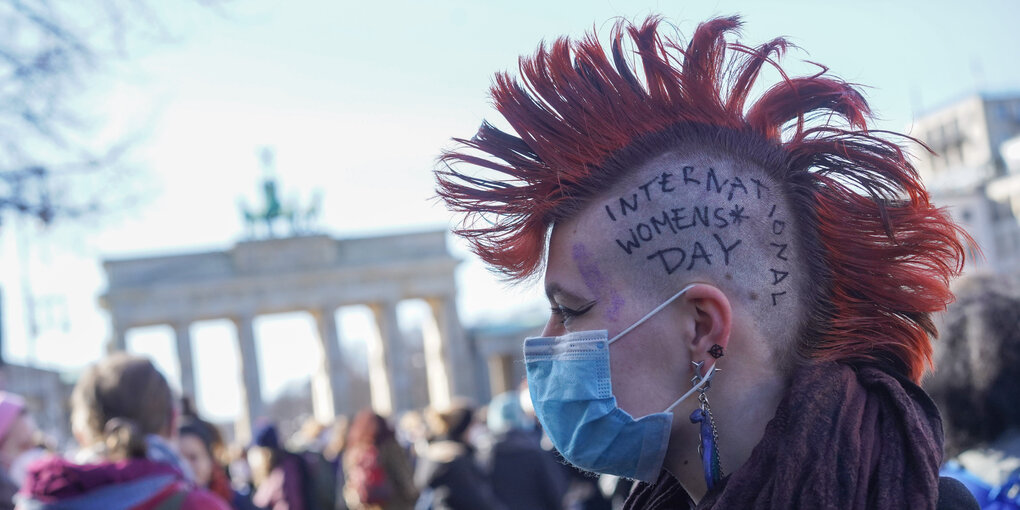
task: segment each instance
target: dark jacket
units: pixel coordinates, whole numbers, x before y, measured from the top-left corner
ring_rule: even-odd
[[[0,510],[12,510],[14,507],[14,499],[15,495],[19,489],[17,485],[4,470],[0,469]]]
[[[432,510],[473,510],[482,509],[503,510],[503,506],[495,497],[489,481],[475,460],[473,449],[464,443],[450,440],[439,440],[430,444],[424,455],[420,458],[415,474],[415,482],[426,497],[432,497]]]
[[[495,495],[507,508],[516,509],[547,510],[559,510],[562,506],[562,497],[566,490],[566,481],[562,468],[557,462],[553,454],[542,449],[534,434],[520,429],[512,429],[496,436],[488,447],[482,449],[481,462],[488,472]]]
[[[284,452],[279,464],[272,470],[267,478],[259,485],[252,498],[254,504],[267,510],[306,510],[304,479],[303,478],[301,460],[298,456],[288,452]]]

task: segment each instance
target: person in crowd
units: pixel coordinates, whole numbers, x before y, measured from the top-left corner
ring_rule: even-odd
[[[353,510],[408,510],[413,509],[419,493],[414,484],[411,462],[406,452],[396,441],[394,431],[383,417],[367,409],[359,412],[351,423],[343,456],[343,466],[346,477],[344,494],[348,507]]]
[[[189,420],[181,424],[178,428],[176,440],[177,448],[184,460],[188,462],[197,485],[207,489],[219,496],[225,501],[229,502],[233,499],[229,481],[225,471],[219,466],[214,453],[215,438],[211,434],[203,422]]]
[[[322,452],[329,438],[327,437],[328,427],[314,417],[307,417],[298,429],[287,442],[287,447],[289,451],[313,451]]]
[[[949,307],[940,326],[941,337],[935,348],[935,362],[938,369],[924,380],[924,386],[941,410],[946,432],[946,457],[951,459],[943,469],[943,474],[962,480],[983,508],[1004,510],[1020,508],[1020,372],[1020,293],[1015,280],[979,276],[965,278],[955,289],[958,301]]]
[[[427,449],[428,443],[428,428],[423,417],[421,412],[416,410],[410,410],[403,413],[398,422],[395,433],[398,443],[404,448],[412,462],[412,466],[416,466],[421,453]]]
[[[348,510],[345,498],[342,493],[346,482],[346,478],[343,467],[342,461],[344,452],[346,448],[346,441],[349,430],[349,420],[347,416],[340,415],[335,419],[328,433],[328,439],[322,452],[324,458],[334,465],[335,472],[334,483],[333,485],[336,490],[334,508],[336,510]]]
[[[342,456],[345,449],[350,423],[348,417],[341,415],[335,419],[327,434],[327,440],[322,451],[324,456],[329,460],[338,464],[342,462]]]
[[[73,434],[90,460],[85,464],[78,464],[56,457],[37,462],[30,467],[17,508],[26,510],[75,509],[133,510],[153,509],[228,510],[228,505],[217,496],[204,489],[197,488],[190,478],[190,471],[167,441],[175,430],[175,409],[170,389],[165,378],[146,358],[118,352],[89,367],[79,379],[72,393],[71,425]]]
[[[425,415],[430,434],[429,444],[416,466],[414,477],[416,485],[422,490],[424,498],[433,510],[465,510],[483,508],[497,510],[504,508],[493,492],[490,481],[475,458],[475,449],[466,439],[473,420],[473,409],[465,403],[456,403],[443,412],[429,407]]]
[[[789,44],[780,38],[754,48],[727,40],[742,24],[737,16],[703,22],[685,43],[661,30],[661,18],[652,16],[641,24],[617,23],[605,48],[596,33],[577,40],[562,38],[520,61],[518,75],[497,74],[490,93],[512,133],[486,123],[439,158],[438,193],[453,210],[466,214],[457,231],[482,259],[512,280],[522,281],[544,270],[545,289],[553,312],[541,337],[525,340],[524,355],[531,396],[546,435],[569,462],[585,470],[641,480],[625,505],[629,508],[847,508],[935,508],[941,494],[967,492],[952,480],[939,481],[943,439],[938,411],[917,384],[929,362],[935,330],[931,316],[953,299],[947,282],[961,271],[967,236],[945,211],[934,206],[894,134],[872,130],[869,106],[856,86],[830,76],[824,67],[804,78],[781,73],[780,57]],[[756,82],[761,68],[779,68],[781,80],[770,88]]]
[[[301,458],[285,450],[281,444],[276,426],[271,423],[262,423],[255,430],[252,444],[247,453],[247,457],[256,489],[252,501],[258,506],[268,510],[305,510],[311,508],[307,505],[312,499],[312,492],[307,484],[308,474]]]
[[[334,510],[337,506],[337,494],[344,485],[338,485],[338,478],[342,479],[342,473],[338,469],[338,464],[334,462],[335,456],[327,456],[325,450],[330,439],[329,435],[330,427],[313,417],[307,417],[299,429],[288,441],[288,451],[295,453],[302,461],[305,469],[305,482],[310,485],[311,493],[309,497],[313,500],[308,506],[313,509]]]
[[[14,497],[23,481],[14,473],[17,464],[35,448],[35,437],[36,429],[34,421],[28,411],[23,398],[16,394],[0,391],[0,510],[10,510],[14,508]]]
[[[248,462],[247,455],[249,448],[247,445],[236,443],[229,446],[226,451],[226,458],[225,460],[232,489],[236,492],[250,501],[254,495],[255,489],[251,466]]]
[[[194,413],[188,414],[181,413],[185,420],[178,428],[176,441],[178,450],[193,472],[196,484],[212,492],[228,503],[234,510],[258,510],[246,492],[242,493],[233,489],[226,467],[220,461],[220,456],[216,455],[217,450],[223,448],[222,439],[216,426],[199,418]]]
[[[533,425],[525,416],[517,391],[503,393],[493,398],[488,407],[487,422],[492,438],[484,448],[479,448],[480,464],[486,468],[495,496],[509,509],[558,510],[563,509],[563,498],[567,483],[562,466],[558,464],[553,454],[542,449],[536,436],[532,433]]]

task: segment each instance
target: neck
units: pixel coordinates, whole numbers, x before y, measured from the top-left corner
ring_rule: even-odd
[[[713,379],[713,388],[707,392],[719,437],[718,446],[723,473],[728,474],[737,470],[747,461],[756,445],[761,441],[767,424],[773,417],[786,388],[786,382],[781,376],[757,374],[757,377],[746,377],[744,381],[731,379],[725,382],[722,378]],[[707,491],[704,471],[697,446],[700,442],[698,425],[690,423],[688,417],[698,404],[694,399],[694,404],[683,411],[678,409],[664,467],[677,478],[694,501],[700,501]]]

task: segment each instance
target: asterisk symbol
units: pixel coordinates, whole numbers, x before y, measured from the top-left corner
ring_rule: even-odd
[[[731,219],[731,223],[735,226],[739,226],[742,221],[750,218],[742,213],[744,213],[744,208],[738,205],[734,205],[733,209],[729,212],[729,216]]]

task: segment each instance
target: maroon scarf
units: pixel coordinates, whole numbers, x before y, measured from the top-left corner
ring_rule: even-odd
[[[935,405],[921,389],[912,383],[874,367],[852,367],[843,364],[823,363],[799,369],[763,436],[744,465],[727,477],[697,505],[696,509],[935,509],[938,494],[938,472],[942,457],[943,430]],[[639,485],[628,499],[625,509],[684,509],[693,507],[687,494],[673,477],[664,471],[656,483]]]

